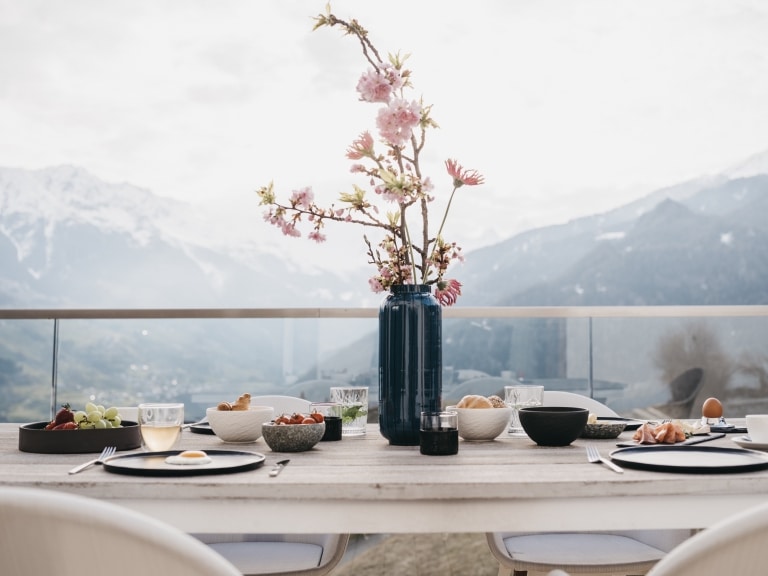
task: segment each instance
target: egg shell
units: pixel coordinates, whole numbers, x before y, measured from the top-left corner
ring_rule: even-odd
[[[702,410],[702,415],[706,418],[719,418],[723,416],[723,407],[720,401],[716,398],[710,397],[703,403]]]

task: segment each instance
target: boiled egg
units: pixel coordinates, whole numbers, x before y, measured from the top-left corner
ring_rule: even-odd
[[[720,401],[717,398],[711,397],[706,399],[702,407],[702,416],[706,418],[720,419],[723,415],[723,407]]]
[[[211,463],[212,460],[205,452],[194,450],[192,451],[184,451],[176,455],[168,456],[165,460],[166,463],[174,465],[201,465]]]

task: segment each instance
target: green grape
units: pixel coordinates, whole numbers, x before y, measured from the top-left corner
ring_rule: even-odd
[[[121,423],[122,421],[120,417],[121,416],[115,416],[114,418],[110,419],[107,420],[111,422],[113,428],[117,428],[121,427]]]
[[[87,402],[85,406],[85,412],[89,414],[92,412],[97,411],[97,406],[93,403],[91,402]]]
[[[115,407],[111,407],[106,409],[104,413],[104,417],[107,419],[112,420],[117,416],[118,416],[118,409]]]
[[[102,422],[105,424],[105,428],[110,429],[113,427],[113,426],[110,420],[106,419],[104,419],[100,422]]]
[[[103,405],[97,405],[96,407],[98,411],[102,414],[102,417],[104,414],[106,409],[105,408]]]
[[[87,414],[83,411],[76,411],[74,414],[74,420],[76,423],[80,423],[83,421],[87,420]]]
[[[92,423],[95,423],[101,420],[102,420],[102,416],[100,412],[97,410],[88,413],[87,416],[88,421]]]
[[[94,421],[94,425],[95,429],[106,429],[107,427],[107,421],[105,420],[101,420],[101,419],[95,422]]]
[[[88,429],[93,429],[95,428],[95,424],[87,420],[83,420],[85,421],[81,421],[78,425],[79,429],[85,430]]]

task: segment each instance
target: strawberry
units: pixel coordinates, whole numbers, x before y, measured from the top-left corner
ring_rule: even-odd
[[[54,420],[47,424],[45,428],[47,430],[55,429],[59,425],[69,422],[74,422],[74,413],[72,412],[68,403],[65,403],[59,410],[56,414]]]
[[[57,425],[52,429],[54,430],[74,430],[78,429],[78,424],[73,421],[70,421]]]
[[[55,425],[59,425],[68,422],[74,422],[74,414],[70,408],[70,404],[67,403],[61,406],[63,407],[56,413],[54,420]]]

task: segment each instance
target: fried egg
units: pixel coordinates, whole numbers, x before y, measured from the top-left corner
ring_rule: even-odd
[[[165,460],[166,463],[174,465],[201,465],[210,463],[213,461],[204,451],[185,451],[176,455],[168,456]]]

